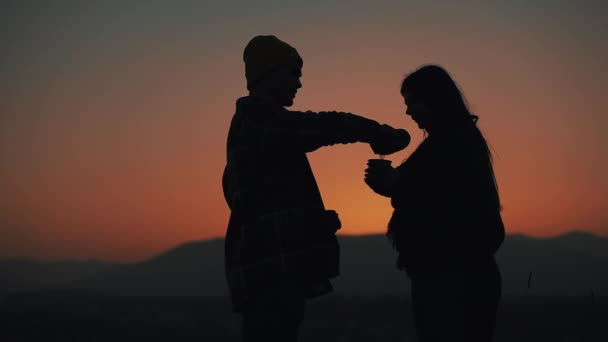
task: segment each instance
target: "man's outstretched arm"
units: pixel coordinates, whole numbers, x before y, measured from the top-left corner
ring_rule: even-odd
[[[264,114],[254,117],[252,121],[262,132],[265,140],[270,145],[289,145],[306,152],[311,152],[323,146],[360,142],[369,143],[374,153],[383,155],[391,154],[403,149],[409,144],[410,138],[409,134],[403,129],[395,129],[387,125],[381,125],[376,121],[355,114],[342,112],[311,112],[288,111],[282,107],[258,108],[259,112]]]
[[[288,111],[283,116],[294,122],[290,130],[296,131],[295,138],[302,149],[307,152],[313,151],[323,146],[360,142],[369,143],[376,154],[391,154],[405,148],[409,143],[409,134],[404,130],[398,130],[386,125],[381,125],[376,121],[355,114],[342,112],[298,112]]]

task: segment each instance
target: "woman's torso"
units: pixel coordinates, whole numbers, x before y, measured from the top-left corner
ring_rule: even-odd
[[[488,154],[484,139],[476,128],[471,128],[449,134],[429,136],[406,161],[398,167],[399,179],[391,202],[395,210],[389,224],[389,234],[399,252],[398,266],[413,272],[419,272],[466,266],[475,267],[493,261],[493,255],[504,237],[504,229],[500,216],[498,198]]]

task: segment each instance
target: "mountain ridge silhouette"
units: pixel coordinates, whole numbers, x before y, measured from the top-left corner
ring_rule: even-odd
[[[39,262],[17,259],[0,261],[0,292],[14,292],[56,290],[71,290],[136,295],[205,296],[228,296],[227,287],[224,276],[223,254],[224,240],[220,238],[185,242],[141,262],[120,264],[91,260],[85,261]],[[592,291],[596,294],[608,294],[608,238],[584,232],[572,232],[550,238],[539,238],[518,234],[508,235],[497,256],[503,277],[503,293],[510,294],[588,294]],[[339,235],[341,250],[341,275],[332,281],[336,294],[352,296],[401,296],[408,294],[409,282],[404,272],[395,268],[396,253],[385,236],[380,234],[367,235]],[[530,288],[527,282],[531,273]]]

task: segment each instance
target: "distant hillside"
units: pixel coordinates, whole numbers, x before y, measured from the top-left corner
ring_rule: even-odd
[[[497,254],[497,259],[503,273],[503,286],[508,293],[523,293],[527,292],[536,293],[540,292],[577,293],[588,293],[592,292],[608,294],[608,239],[582,233],[571,233],[554,238],[544,239],[531,238],[521,235],[510,236],[505,242]],[[532,271],[531,290],[527,290],[527,284],[530,273]]]
[[[224,279],[224,239],[215,239],[206,241],[185,243],[144,262],[129,265],[97,274],[80,280],[71,284],[74,287],[101,291],[148,295],[158,294],[179,295],[208,295],[212,296],[227,295],[226,285]]]
[[[608,249],[607,243],[608,239],[599,237],[590,233],[582,232],[571,232],[551,239],[556,243],[559,244],[567,248],[593,255],[602,258],[608,258]]]
[[[44,290],[63,287],[67,284],[83,278],[121,267],[123,265],[102,262],[98,261],[80,261],[40,262],[23,259],[11,259],[0,261],[0,291],[31,291]]]
[[[202,295],[217,296],[227,295],[223,264],[223,239],[186,243],[141,263],[118,265],[91,262],[87,263],[56,263],[0,262],[0,290],[38,290],[48,288],[80,289],[128,294],[153,295]],[[532,238],[521,235],[509,235],[497,255],[503,278],[503,286],[505,294],[550,293],[588,294],[593,291],[597,294],[608,294],[608,239],[584,233],[573,233],[547,239]],[[333,281],[337,294],[369,296],[406,295],[409,285],[405,274],[394,267],[396,255],[383,235],[340,236],[341,254],[341,276]],[[528,278],[532,271],[531,288],[527,288]]]

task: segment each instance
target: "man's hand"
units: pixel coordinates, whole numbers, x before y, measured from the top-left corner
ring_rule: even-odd
[[[409,133],[403,129],[397,129],[385,124],[380,127],[370,142],[370,146],[375,154],[382,155],[388,155],[404,149],[409,144],[411,139]]]
[[[324,215],[324,219],[325,223],[331,232],[334,233],[341,228],[341,222],[338,215],[336,211],[332,210],[326,210]]]

